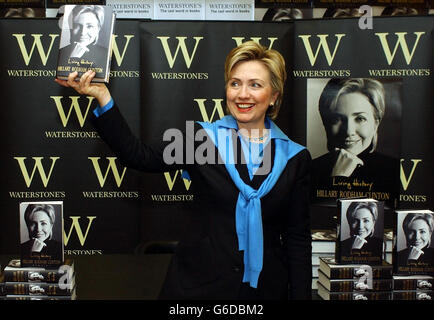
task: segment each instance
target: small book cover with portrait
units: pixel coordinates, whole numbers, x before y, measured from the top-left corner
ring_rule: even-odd
[[[22,202],[19,204],[20,224],[20,229],[21,267],[37,267],[54,268],[64,264],[63,220],[63,201],[41,201],[39,202]]]
[[[96,74],[92,82],[103,82],[108,83],[110,75],[114,26],[115,24],[115,15],[112,8],[108,6],[94,5],[65,5],[59,10],[63,10],[63,15],[59,20],[59,26],[61,29],[59,51],[56,72],[56,77],[60,79],[66,80],[69,74],[76,71],[78,72],[77,81],[87,70],[93,70]]]
[[[364,264],[371,265],[381,265],[383,260],[384,236],[384,202],[368,198],[357,198],[353,199],[337,199],[338,221],[335,258],[338,263]]]
[[[418,210],[396,210],[394,222],[394,234],[392,258],[394,269],[394,273],[398,275],[434,275],[434,247],[433,243],[434,217],[434,212],[430,210]]]

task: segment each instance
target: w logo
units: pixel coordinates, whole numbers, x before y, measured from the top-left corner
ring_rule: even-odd
[[[109,163],[106,170],[105,174],[103,175],[99,162],[100,157],[88,157],[88,158],[92,163],[100,185],[102,189],[103,188],[106,182],[109,172],[112,172],[114,178],[118,188],[119,187],[122,186],[121,185],[126,172],[126,168],[124,166],[122,173],[123,174],[120,174],[116,165],[116,157],[107,157],[107,159]]]
[[[164,50],[164,52],[170,68],[172,69],[178,56],[180,51],[181,51],[185,64],[189,70],[192,63],[198,47],[199,43],[204,37],[193,37],[194,41],[195,39],[194,47],[189,49],[187,46],[186,41],[187,37],[176,37],[177,43],[176,49],[173,51],[169,45],[169,41],[170,37],[160,37],[156,37],[160,40]]]
[[[47,44],[45,40],[45,48],[41,40],[42,34],[31,34],[32,39],[33,37],[33,42],[28,50],[24,40],[25,34],[12,34],[17,40],[24,62],[28,66],[36,48],[42,63],[45,67],[51,51],[56,38],[60,35],[56,34],[49,34],[51,41]]]
[[[50,179],[56,162],[60,157],[50,157],[51,161],[51,165],[47,173],[42,163],[43,157],[31,157],[34,161],[33,168],[30,175],[25,162],[26,157],[14,157],[15,160],[17,160],[27,187],[29,188],[34,178],[36,171],[38,171],[39,175],[44,186],[46,188]]]

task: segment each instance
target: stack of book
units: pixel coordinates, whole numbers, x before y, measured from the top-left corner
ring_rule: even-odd
[[[70,258],[65,260],[63,265],[57,268],[29,267],[21,267],[21,263],[20,259],[12,259],[3,270],[3,275],[4,279],[3,286],[6,300],[76,300],[76,294],[74,263]]]
[[[393,300],[430,300],[434,299],[433,291],[434,281],[434,277],[425,275],[419,275],[403,276],[393,275]]]
[[[393,274],[392,265],[385,261],[380,265],[375,265],[371,266],[365,265],[337,263],[333,257],[320,257],[320,263],[318,273],[318,279],[317,283],[318,291],[318,295],[325,300],[391,300],[393,287]]]

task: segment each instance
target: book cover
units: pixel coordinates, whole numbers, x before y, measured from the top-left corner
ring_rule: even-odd
[[[63,201],[43,201],[39,202],[21,202],[19,206],[20,224],[21,260],[20,267],[57,267],[63,264],[64,260],[63,225]]]
[[[393,257],[394,273],[404,275],[418,274],[425,275],[434,275],[434,247],[432,242],[433,238],[434,222],[434,212],[430,210],[396,210],[394,225],[394,238]]]
[[[365,198],[357,198],[353,199],[337,199],[338,222],[335,257],[337,262],[342,263],[346,263],[376,265],[381,265],[382,261],[384,241],[384,202],[373,199]]]
[[[113,35],[115,20],[115,15],[112,8],[108,6],[92,5],[64,5],[64,14],[58,23],[61,27],[60,41],[58,59],[56,73],[57,78],[66,80],[68,76],[71,72],[77,71],[78,75],[76,79],[80,79],[83,73],[89,70],[93,70],[96,74],[92,82],[109,82],[111,63]]]
[[[434,277],[430,276],[419,275],[405,276],[400,276],[397,275],[393,276],[394,290],[416,290],[421,289],[428,290],[432,290],[434,285]]]
[[[6,295],[30,295],[45,296],[43,295],[52,296],[60,296],[71,295],[71,294],[75,287],[75,277],[73,277],[72,281],[68,284],[65,285],[57,283],[46,283],[16,282],[5,282],[5,289]]]
[[[365,291],[388,291],[392,290],[393,286],[393,279],[374,279],[371,281],[366,277],[353,278],[349,279],[331,279],[326,276],[320,269],[318,272],[318,280],[328,291],[333,292],[342,292]]]
[[[4,282],[35,282],[58,283],[58,282],[65,283],[69,281],[72,277],[74,273],[74,261],[68,257],[64,262],[64,264],[59,267],[52,268],[30,267],[21,267],[21,261],[18,259],[12,259],[4,269]]]
[[[343,264],[337,263],[333,257],[320,257],[319,268],[328,278],[333,279],[346,279],[357,278],[365,274],[368,268],[366,266],[354,264]],[[392,279],[393,273],[393,269],[391,264],[385,261],[383,261],[381,265],[375,265],[369,266],[372,272],[372,279]]]
[[[393,300],[430,300],[434,299],[433,291],[431,290],[396,290],[398,291],[393,291]]]
[[[324,287],[321,283],[318,283],[318,295],[324,300],[392,300],[392,291],[381,291],[377,292],[373,291],[365,291],[343,292],[331,292]]]

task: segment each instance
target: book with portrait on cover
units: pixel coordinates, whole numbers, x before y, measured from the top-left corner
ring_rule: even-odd
[[[434,245],[433,241],[434,221],[434,212],[430,210],[413,209],[411,210],[395,210],[394,229],[394,236],[393,259],[394,273],[398,275],[410,275],[414,274],[425,275],[434,275]]]
[[[337,199],[338,222],[335,257],[336,261],[340,263],[381,265],[382,261],[384,242],[384,202],[368,198],[352,198],[347,199]]]
[[[115,20],[115,15],[112,8],[108,6],[94,5],[67,5],[63,6],[64,12],[63,17],[58,21],[61,28],[59,51],[56,72],[56,77],[63,80],[67,79],[69,74],[76,71],[78,72],[77,81],[87,70],[93,70],[96,74],[92,82],[109,82],[111,63],[113,35]]]
[[[63,201],[40,201],[38,202],[22,202],[19,204],[20,226],[20,244],[21,254],[20,267],[37,267],[54,268],[64,264],[63,218]]]

